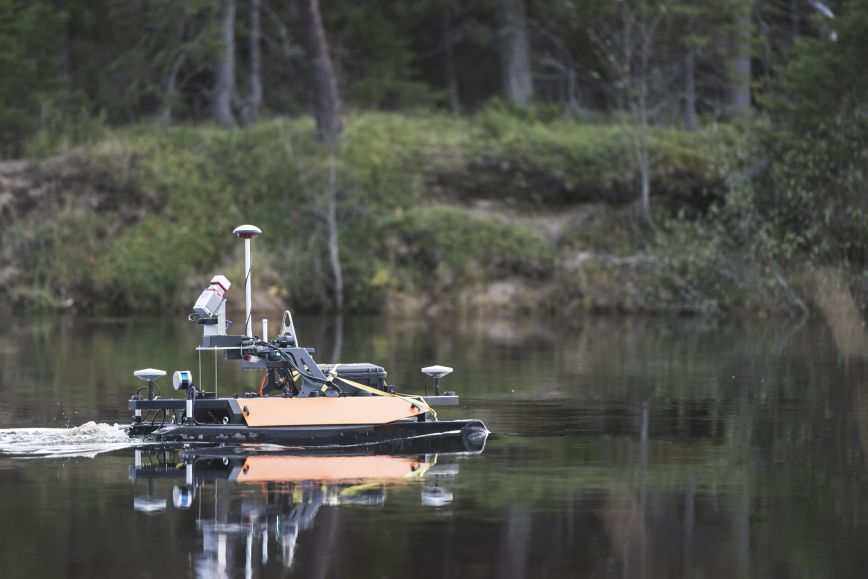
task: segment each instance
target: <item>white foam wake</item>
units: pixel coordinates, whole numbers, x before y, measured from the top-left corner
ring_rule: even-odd
[[[124,429],[119,424],[112,425],[90,421],[78,427],[66,428],[24,428],[0,430],[0,455],[27,458],[93,457],[101,453],[136,446],[137,442],[131,441]]]

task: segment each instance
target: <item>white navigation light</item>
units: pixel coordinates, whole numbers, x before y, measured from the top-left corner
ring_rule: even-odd
[[[152,368],[146,368],[134,372],[134,376],[144,381],[149,382],[155,381],[158,378],[162,377],[166,375],[166,371]]]
[[[173,377],[173,385],[175,390],[187,390],[192,384],[192,375],[191,371],[185,370],[174,372]]]
[[[453,372],[453,368],[439,365],[435,365],[427,367],[420,369],[423,373],[435,379],[440,379],[444,377]]]

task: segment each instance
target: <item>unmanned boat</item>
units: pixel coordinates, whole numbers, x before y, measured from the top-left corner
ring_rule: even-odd
[[[440,393],[440,380],[452,372],[452,368],[437,365],[421,368],[433,381],[434,396],[408,395],[397,392],[386,382],[387,374],[383,367],[368,363],[320,364],[314,360],[315,351],[299,344],[291,313],[285,311],[277,335],[269,341],[267,320],[263,319],[261,336],[254,336],[252,326],[251,277],[252,268],[251,241],[262,231],[253,225],[242,225],[234,230],[235,235],[244,240],[246,281],[245,330],[244,335],[229,335],[232,323],[226,319],[226,295],[232,285],[224,275],[215,275],[197,300],[188,319],[203,327],[203,341],[197,348],[199,354],[210,352],[239,362],[243,368],[262,373],[258,389],[221,397],[215,392],[207,391],[195,382],[190,370],[175,371],[172,378],[174,390],[187,393],[185,399],[160,398],[157,380],[167,374],[164,370],[149,368],[136,371],[134,375],[145,382],[128,401],[134,418],[128,432],[131,437],[143,437],[160,442],[254,442],[306,447],[367,446],[403,440],[432,438],[450,439],[455,447],[479,448],[490,433],[481,420],[438,420],[434,406],[458,406],[459,396],[452,392]]]

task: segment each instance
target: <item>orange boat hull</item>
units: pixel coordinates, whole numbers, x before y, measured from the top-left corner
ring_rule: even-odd
[[[403,419],[416,417],[423,413],[418,407],[399,397],[345,397],[335,398],[320,397],[316,398],[255,398],[234,400],[240,407],[241,412],[247,425],[251,427],[280,426],[317,426],[342,425],[383,424]]]

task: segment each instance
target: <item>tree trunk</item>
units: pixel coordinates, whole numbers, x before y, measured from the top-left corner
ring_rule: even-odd
[[[327,39],[323,25],[318,0],[301,0],[302,10],[305,16],[307,33],[307,47],[311,70],[314,106],[314,113],[316,121],[318,138],[331,149],[335,148],[342,130],[341,103],[331,58],[329,52]]]
[[[696,100],[695,77],[695,49],[691,46],[687,48],[685,59],[685,125],[686,129],[692,131],[696,129]]]
[[[455,114],[460,113],[460,102],[455,67],[453,44],[452,19],[452,12],[453,8],[451,2],[443,8],[442,25],[444,61],[450,110]]]
[[[501,47],[500,51],[504,97],[509,103],[524,107],[529,105],[533,97],[533,86],[530,60],[527,24],[523,0],[500,0],[500,27]]]
[[[158,125],[167,126],[171,124],[173,120],[173,108],[177,90],[177,77],[183,64],[186,59],[186,54],[182,53],[176,59],[169,73],[166,83],[166,88],[163,105],[158,121]]]
[[[647,225],[653,226],[653,222],[650,204],[651,182],[651,167],[649,146],[648,139],[648,130],[647,121],[643,115],[638,128],[640,134],[636,137],[635,144],[635,150],[640,177],[640,194],[643,217]]]
[[[235,89],[235,44],[234,27],[236,11],[236,0],[222,0],[221,27],[221,46],[216,64],[215,84],[213,90],[213,112],[215,123],[224,128],[233,128],[237,125],[232,109],[232,105]]]
[[[649,133],[649,127],[646,92],[647,88],[647,80],[644,76],[644,69],[636,81],[639,85],[637,98],[633,106],[634,134],[634,150],[640,177],[640,194],[643,217],[647,225],[653,226],[653,222],[650,204],[651,182],[651,167]]]
[[[651,166],[649,136],[649,119],[648,104],[650,59],[653,46],[653,34],[650,30],[653,26],[648,22],[645,12],[645,5],[643,1],[640,5],[639,19],[640,23],[640,36],[638,60],[638,67],[635,78],[628,83],[636,90],[634,99],[635,105],[634,121],[637,125],[639,133],[636,142],[636,151],[641,183],[640,188],[643,216],[647,225],[653,226],[650,204],[651,182]]]
[[[252,125],[255,121],[263,100],[263,92],[261,76],[261,25],[260,21],[261,7],[261,0],[250,0],[250,22],[249,57],[250,61],[249,82],[249,95],[243,111],[242,121],[245,126]]]
[[[337,219],[337,184],[335,151],[330,149],[328,160],[327,191],[327,219],[329,259],[333,277],[334,287],[334,300],[335,310],[339,313],[343,311],[343,296],[344,288],[339,248],[339,231]]]
[[[578,114],[582,112],[582,108],[579,102],[577,91],[577,77],[575,69],[570,65],[568,65],[566,75],[566,107],[574,114]]]
[[[326,146],[328,157],[328,164],[326,188],[326,218],[329,258],[334,284],[334,303],[336,311],[341,312],[343,308],[343,280],[339,249],[339,227],[337,217],[337,187],[336,160],[339,137],[342,131],[341,102],[320,12],[318,0],[300,0],[307,30],[307,50],[311,68],[314,108],[318,139]]]
[[[343,314],[339,310],[334,317],[334,328],[332,348],[331,359],[334,363],[338,363],[342,358],[344,326],[343,321]]]
[[[530,513],[530,509],[526,503],[516,502],[510,505],[506,519],[502,525],[501,532],[499,560],[497,576],[521,579],[527,576],[533,518]]]
[[[731,68],[730,103],[730,115],[737,120],[746,120],[750,114],[751,100],[751,48],[752,26],[752,2],[744,0],[736,18],[735,25],[735,43]]]
[[[53,5],[56,11],[60,11],[64,12],[63,22],[61,29],[61,38],[58,44],[57,63],[57,73],[68,95],[72,93],[74,88],[72,76],[72,60],[69,0],[54,0]]]
[[[790,5],[789,9],[790,17],[790,24],[791,34],[790,45],[793,46],[800,35],[800,17],[799,8],[800,0],[790,0]]]

